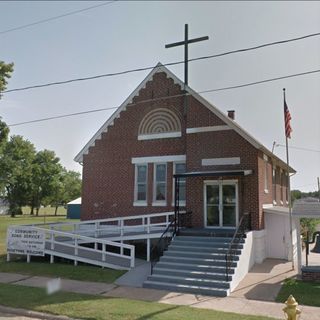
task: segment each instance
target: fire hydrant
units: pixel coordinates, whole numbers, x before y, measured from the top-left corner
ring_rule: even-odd
[[[285,303],[286,305],[286,306],[283,310],[285,314],[287,320],[298,320],[298,318],[301,313],[301,311],[297,308],[298,304],[295,299],[292,295],[290,295]]]

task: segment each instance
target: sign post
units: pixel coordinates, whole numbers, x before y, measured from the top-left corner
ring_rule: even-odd
[[[31,227],[13,226],[15,227],[9,227],[7,233],[7,252],[8,262],[10,259],[10,254],[27,255],[27,260],[30,261],[30,256],[45,256],[44,248],[45,250],[45,234],[43,230],[38,230]]]

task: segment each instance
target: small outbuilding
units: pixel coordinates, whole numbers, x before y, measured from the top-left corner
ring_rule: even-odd
[[[80,197],[76,199],[67,203],[67,218],[70,219],[80,219],[81,207],[81,197]]]

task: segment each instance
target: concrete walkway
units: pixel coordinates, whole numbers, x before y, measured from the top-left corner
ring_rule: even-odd
[[[294,276],[295,272],[291,271],[291,263],[286,262],[279,260],[267,259],[263,264],[255,265],[249,273],[236,289],[229,297],[223,298],[177,293],[159,290],[148,289],[140,287],[144,278],[150,271],[150,265],[146,263],[138,265],[139,270],[132,270],[117,280],[115,284],[109,284],[61,279],[61,290],[65,291],[97,295],[108,297],[115,297],[157,302],[169,304],[182,305],[198,308],[202,308],[243,314],[267,316],[279,319],[284,319],[284,315],[282,311],[284,304],[272,302],[280,289],[282,280]],[[45,277],[35,277],[9,273],[0,273],[0,283],[8,283],[33,287],[46,287],[51,278]],[[320,308],[305,306],[300,306],[302,313],[300,320],[320,320]],[[137,271],[139,275],[137,278]]]
[[[77,319],[73,319],[63,316],[58,316],[44,313],[26,310],[24,309],[14,308],[3,306],[0,305],[0,320],[9,320],[7,319],[14,320],[38,320],[42,319],[51,320],[75,320]]]

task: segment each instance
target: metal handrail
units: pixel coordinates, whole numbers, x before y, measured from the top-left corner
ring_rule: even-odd
[[[162,256],[163,253],[170,243],[172,238],[176,235],[176,219],[173,219],[167,227],[155,245],[152,247],[150,255],[151,270],[151,274],[153,274],[153,269],[155,265],[159,260],[160,256]],[[160,245],[163,241],[167,241],[164,243],[164,247]],[[172,232],[169,232],[170,228],[172,228]]]
[[[238,226],[229,245],[227,252],[225,255],[226,267],[226,281],[228,281],[229,276],[231,268],[232,261],[236,254],[236,250],[238,250],[237,246],[236,245],[240,243],[245,237],[246,233],[250,228],[250,214],[246,213],[241,217],[241,218]]]
[[[186,226],[180,222],[184,221],[181,218],[182,216],[185,217],[192,214],[191,210],[186,212],[179,212],[177,216],[175,216],[161,236],[157,242],[152,248],[150,254],[151,270],[151,274],[153,274],[153,269],[155,265],[159,260],[159,259],[163,254],[163,253],[168,247],[171,242],[172,238],[173,238],[179,233],[180,229],[181,228]]]

